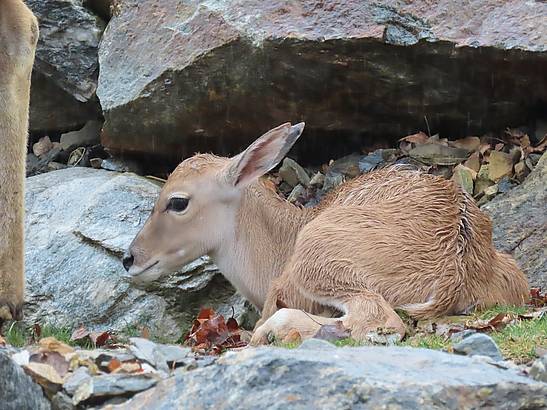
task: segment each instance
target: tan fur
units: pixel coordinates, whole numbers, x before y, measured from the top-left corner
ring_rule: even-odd
[[[200,154],[181,163],[165,185],[152,215],[131,246],[136,264],[128,271],[141,280],[152,280],[176,266],[203,254],[210,254],[221,270],[241,294],[262,310],[262,318],[256,328],[253,343],[265,343],[269,332],[280,338],[294,327],[305,336],[313,334],[321,324],[341,320],[356,339],[363,340],[377,328],[389,328],[403,336],[406,328],[393,308],[404,308],[415,318],[428,318],[499,304],[522,304],[527,298],[528,286],[526,278],[510,257],[496,252],[492,244],[490,220],[459,187],[443,178],[399,168],[389,168],[365,174],[344,184],[329,195],[318,207],[311,209],[298,208],[281,198],[262,180],[251,179],[266,172],[279,157],[276,152],[282,144],[273,145],[267,133],[243,153],[232,159]],[[165,209],[170,197],[182,194],[191,198],[187,211],[178,215]],[[311,315],[329,315],[336,311],[343,313],[339,320]],[[240,177],[250,181],[248,185],[238,186]],[[283,140],[285,133],[278,131],[275,138]],[[281,305],[290,308],[278,310]]]
[[[0,320],[18,319],[22,318],[22,307],[24,296],[24,190],[25,168],[30,92],[30,80],[38,34],[38,26],[36,18],[21,0],[0,0]]]

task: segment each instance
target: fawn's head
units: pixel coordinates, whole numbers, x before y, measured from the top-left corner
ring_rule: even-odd
[[[247,187],[278,164],[284,157],[301,134],[304,128],[304,122],[293,126],[288,122],[269,131],[258,139],[243,152],[232,158],[219,157],[208,154],[198,154],[182,162],[169,177],[161,192],[152,212],[141,231],[137,234],[123,260],[123,264],[134,282],[149,282],[175,270],[201,256],[215,252],[234,229],[235,220],[243,192]]]

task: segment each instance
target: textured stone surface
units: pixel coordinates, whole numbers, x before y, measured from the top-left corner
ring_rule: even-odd
[[[160,382],[155,388],[139,394],[115,409],[186,409],[209,408],[236,409],[260,408],[269,409],[340,409],[401,408],[408,409],[441,408],[446,409],[479,408],[514,409],[547,407],[547,385],[505,370],[466,357],[422,349],[369,347],[332,349],[321,344],[310,344],[305,348],[291,350],[272,348],[249,349],[236,353],[228,353],[211,366],[191,371],[176,371],[175,377]]]
[[[325,137],[322,145],[310,140],[305,148],[309,151],[324,149],[328,141],[340,141],[340,137],[359,139],[402,136],[424,126],[424,115],[433,131],[455,137],[506,126],[514,122],[521,123],[531,113],[530,104],[547,97],[547,83],[544,73],[547,63],[547,28],[543,23],[547,15],[547,3],[536,1],[519,2],[506,0],[448,1],[431,2],[424,0],[410,2],[361,0],[318,2],[314,0],[290,1],[233,0],[229,1],[128,0],[121,2],[104,35],[99,54],[101,67],[98,92],[106,119],[103,141],[110,149],[154,153],[177,158],[200,150],[211,150],[218,153],[235,152],[236,148],[281,122],[305,120],[308,136]]]
[[[82,0],[28,0],[26,2],[38,18],[40,27],[40,37],[38,43],[32,81],[30,116],[30,130],[64,130],[73,129],[84,124],[87,120],[97,118],[100,110],[95,94],[98,74],[98,46],[104,27],[104,22],[82,6]]]
[[[0,408],[3,410],[47,410],[51,408],[49,403],[44,396],[39,385],[35,384],[30,377],[26,375],[22,368],[14,362],[4,350],[0,346]]]
[[[204,305],[230,311],[233,304],[239,316],[247,312],[247,307],[234,292],[233,288],[219,275],[218,270],[205,259],[195,261],[162,282],[155,283],[147,291],[134,288],[126,280],[120,257],[147,218],[161,187],[139,176],[77,167],[35,176],[27,179],[26,252],[27,292],[26,320],[30,323],[52,323],[60,326],[75,327],[82,323],[90,328],[123,330],[128,327],[145,325],[154,334],[164,337],[178,337],[190,324],[198,309]]]
[[[497,361],[502,361],[503,357],[498,347],[493,339],[488,335],[480,333],[475,333],[463,338],[463,339],[453,345],[454,351],[456,353],[464,354],[470,356],[480,355],[481,356],[486,356]]]
[[[481,208],[491,216],[493,223],[493,240],[498,250],[513,254],[519,265],[527,275],[531,285],[547,289],[547,154],[543,154],[535,169],[526,179],[522,185],[511,189],[507,192],[498,196]]]

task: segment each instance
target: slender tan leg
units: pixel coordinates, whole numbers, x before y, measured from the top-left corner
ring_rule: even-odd
[[[0,327],[3,320],[22,319],[22,308],[24,297],[24,184],[31,74],[38,35],[38,24],[33,14],[21,0],[0,0]]]

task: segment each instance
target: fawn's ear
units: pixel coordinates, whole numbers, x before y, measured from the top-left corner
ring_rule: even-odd
[[[299,137],[303,131],[305,125],[303,122],[293,126],[289,123],[283,124],[267,132],[259,138],[244,151],[238,155],[232,158],[231,163],[227,170],[227,181],[237,187],[242,187],[246,186],[275,167],[284,157]]]

